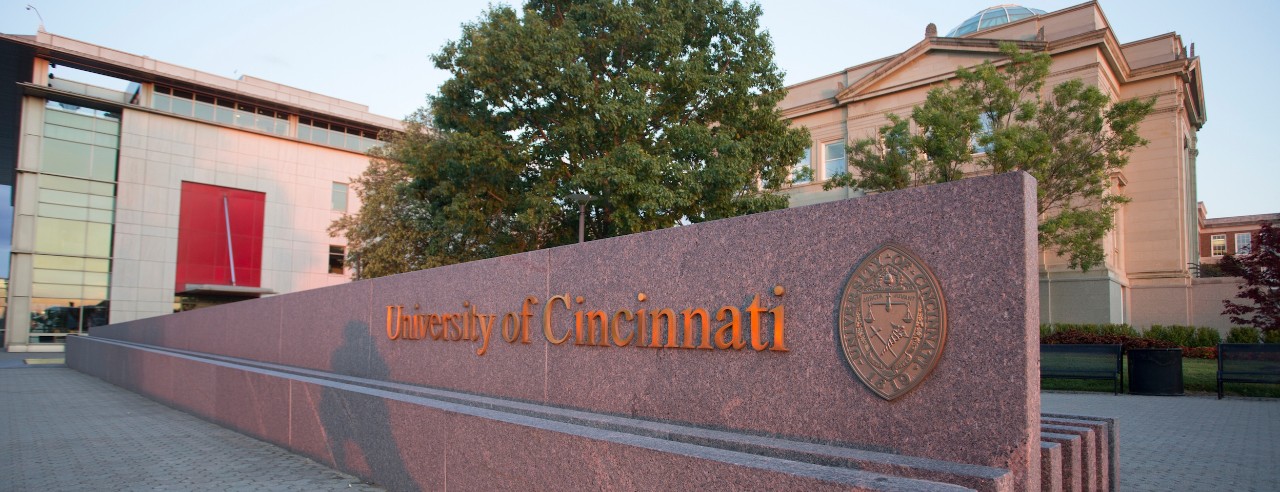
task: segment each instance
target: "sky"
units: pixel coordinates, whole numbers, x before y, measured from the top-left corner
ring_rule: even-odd
[[[245,74],[366,105],[374,113],[401,119],[426,104],[426,95],[435,93],[448,74],[433,67],[429,58],[449,40],[459,38],[462,24],[476,21],[491,2],[467,0],[366,0],[362,1],[228,0],[203,3],[169,0],[0,0],[0,33],[33,34],[42,20],[27,5],[37,8],[48,32],[232,78]],[[1280,46],[1273,34],[1280,17],[1280,1],[1101,0],[1101,6],[1121,43],[1176,31],[1201,57],[1208,122],[1199,133],[1197,169],[1198,198],[1206,204],[1209,218],[1280,212],[1280,166],[1272,147],[1280,101],[1271,85],[1280,78],[1280,65],[1265,55]],[[1005,0],[758,0],[764,12],[760,22],[774,42],[776,63],[789,85],[903,51],[922,39],[926,25],[933,21],[942,35],[976,12]],[[1079,4],[1077,0],[1041,0],[1023,5],[1051,11]]]

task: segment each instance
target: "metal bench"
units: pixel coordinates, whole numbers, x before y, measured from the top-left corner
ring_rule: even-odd
[[[1280,344],[1256,344],[1224,343],[1218,345],[1218,358],[1217,382],[1218,400],[1224,397],[1224,383],[1265,383],[1280,384]]]
[[[1122,345],[1118,344],[1041,344],[1040,349],[1040,366],[1041,378],[1112,380],[1115,384],[1114,393],[1118,394],[1123,388]]]

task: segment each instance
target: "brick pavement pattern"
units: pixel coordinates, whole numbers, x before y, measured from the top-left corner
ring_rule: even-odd
[[[1280,405],[1280,400],[1232,398],[1217,401],[1215,396],[1187,396],[1171,397],[1082,393],[1063,393],[1043,392],[1042,397],[1042,412],[1119,418],[1120,491],[1280,491]]]
[[[102,490],[239,490],[270,491],[383,490],[296,454],[186,414],[65,367],[43,367],[6,363],[0,374],[0,491],[39,490],[59,491]]]

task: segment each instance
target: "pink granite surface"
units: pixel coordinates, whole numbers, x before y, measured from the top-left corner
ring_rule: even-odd
[[[1083,418],[1072,418],[1068,416],[1050,416],[1042,415],[1042,432],[1049,425],[1067,426],[1077,428],[1090,429],[1097,440],[1096,453],[1096,460],[1097,466],[1095,471],[1096,485],[1096,490],[1114,490],[1115,477],[1112,476],[1113,470],[1118,470],[1118,456],[1114,455],[1119,444],[1113,441],[1118,438],[1110,427],[1111,423],[1103,420],[1090,420]]]
[[[98,328],[92,336],[103,337],[642,418],[812,440],[1013,470],[1017,489],[1040,483],[1036,256],[1034,182],[1026,174],[1006,174],[586,243]],[[896,401],[885,401],[866,388],[843,360],[836,337],[837,302],[855,264],[888,241],[911,249],[936,275],[948,307],[949,335],[932,376]],[[553,335],[572,331],[574,310],[704,309],[713,314],[721,306],[745,307],[756,297],[763,307],[785,306],[787,351],[580,346],[548,343],[541,330],[542,310],[552,295],[584,299],[555,307]],[[479,314],[497,315],[485,355],[478,355],[482,341],[388,340],[386,306],[403,306],[404,314],[461,313],[474,307]],[[289,445],[312,455],[320,444],[300,437],[298,430],[316,426],[313,394],[289,384]],[[528,343],[502,340],[502,315],[520,312],[526,297],[534,297]],[[171,365],[183,377],[242,398],[257,398],[255,390],[232,390],[220,382],[225,375]],[[268,421],[280,414],[274,401],[227,419]],[[185,408],[210,409],[202,397],[174,391],[173,402]],[[142,378],[136,372],[121,375],[122,381]],[[781,297],[773,295],[775,285],[786,289]]]
[[[1063,490],[1070,492],[1082,492],[1084,488],[1083,472],[1084,474],[1082,438],[1073,434],[1062,434],[1043,432],[1041,437],[1044,441],[1058,444],[1062,446],[1062,474]]]
[[[1093,492],[1106,489],[1100,487],[1101,482],[1100,471],[1105,465],[1105,461],[1098,461],[1101,447],[1097,439],[1098,435],[1091,428],[1046,424],[1042,424],[1041,429],[1042,433],[1053,433],[1078,436],[1081,442],[1081,479],[1082,489],[1086,492]]]
[[[1041,442],[1041,477],[1042,477],[1040,490],[1043,492],[1063,492],[1062,464],[1062,452],[1063,448],[1060,444],[1048,442]]]

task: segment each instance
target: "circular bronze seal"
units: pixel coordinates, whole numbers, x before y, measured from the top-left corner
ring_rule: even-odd
[[[928,377],[940,358],[946,340],[947,322],[945,301],[938,281],[929,268],[914,254],[905,247],[887,243],[868,256],[856,267],[841,296],[838,329],[841,347],[846,359],[859,379],[876,394],[887,400],[892,400],[908,392]]]

